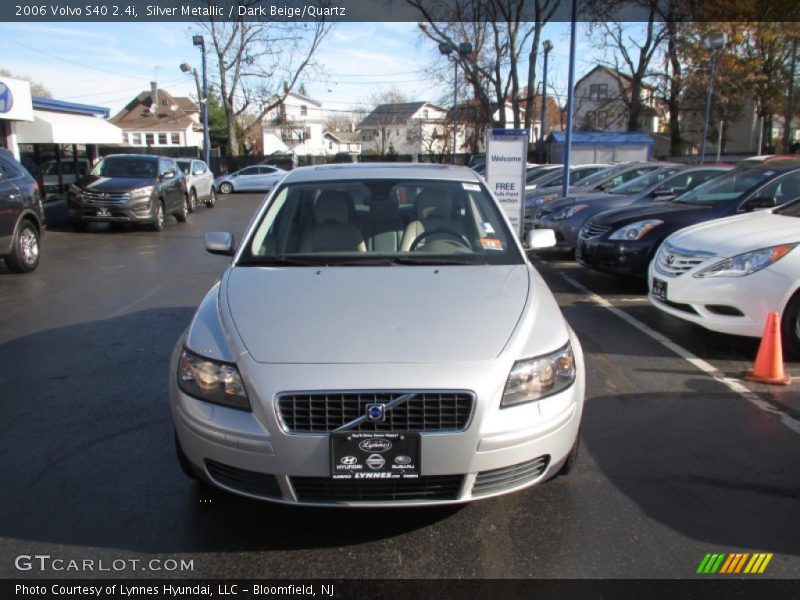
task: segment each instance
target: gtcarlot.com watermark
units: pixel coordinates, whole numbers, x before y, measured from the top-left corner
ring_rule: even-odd
[[[46,554],[29,555],[23,554],[17,556],[14,560],[14,566],[18,571],[29,572],[77,572],[100,573],[128,571],[146,571],[158,573],[194,571],[194,559],[162,559],[156,558],[144,560],[135,558],[99,559],[86,558],[82,559],[62,558]]]

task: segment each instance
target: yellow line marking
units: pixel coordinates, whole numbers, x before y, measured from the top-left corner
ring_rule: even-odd
[[[771,560],[774,554],[770,553],[766,555],[765,559],[761,565],[759,569],[758,573],[763,573]]]

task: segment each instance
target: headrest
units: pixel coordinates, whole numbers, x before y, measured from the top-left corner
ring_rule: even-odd
[[[416,200],[416,206],[417,214],[420,219],[431,219],[435,218],[444,219],[450,219],[452,215],[452,201],[450,197],[442,192],[429,191],[427,190],[419,193]]]
[[[352,202],[352,198],[349,193],[337,190],[326,190],[321,193],[317,199],[314,206],[314,217],[315,223],[320,224],[328,222],[343,224],[347,224],[349,220],[350,206]]]
[[[386,199],[372,199],[370,203],[370,216],[373,221],[393,220],[399,215],[399,200],[391,198]]]

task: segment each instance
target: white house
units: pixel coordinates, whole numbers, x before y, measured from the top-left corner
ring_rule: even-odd
[[[631,78],[613,69],[598,65],[576,82],[575,89],[574,124],[577,130],[590,131],[627,131],[629,112],[627,99],[631,84]],[[663,122],[661,116],[663,112],[658,104],[655,87],[644,85],[642,91],[643,108],[639,123],[639,131],[651,133],[659,132]]]
[[[332,155],[343,153],[353,155],[357,155],[361,153],[361,149],[360,132],[341,132],[328,130],[324,132],[325,154]]]
[[[451,146],[452,127],[448,110],[428,102],[420,101],[404,103],[389,103],[379,105],[361,121],[358,127],[361,134],[362,153],[375,154],[385,155],[393,152],[399,154],[428,154],[448,151]]]
[[[123,141],[131,146],[178,147],[203,147],[203,133],[197,104],[187,97],[177,97],[162,89],[157,89],[154,83],[150,91],[142,91],[118,113],[108,120],[123,131]]]
[[[323,136],[323,129],[324,111],[321,103],[304,95],[294,92],[289,92],[281,103],[266,114],[262,120],[263,146],[263,154],[268,155],[278,153],[289,153],[297,155],[324,155],[329,153],[326,149],[327,143]]]

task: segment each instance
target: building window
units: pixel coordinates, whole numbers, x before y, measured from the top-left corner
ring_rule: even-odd
[[[597,111],[597,128],[603,130],[608,127],[608,111]]]
[[[158,144],[161,145],[167,145],[168,143],[167,138],[167,134],[165,133],[159,133],[158,136]]]
[[[171,133],[171,144],[174,145],[180,145],[180,134],[178,133]]]
[[[428,109],[424,109],[423,112],[423,118],[425,119],[429,119],[429,111]]]
[[[142,134],[140,133],[131,133],[130,136],[130,143],[135,146],[140,146],[142,143]]]
[[[328,149],[333,149],[333,145],[332,141],[329,141],[328,144]]]
[[[300,108],[300,115],[304,117],[308,115],[307,105],[301,105]]]
[[[606,100],[608,97],[608,84],[590,84],[590,100]]]
[[[145,141],[147,146],[152,146],[154,143],[154,134],[152,133],[149,133],[145,134]]]

